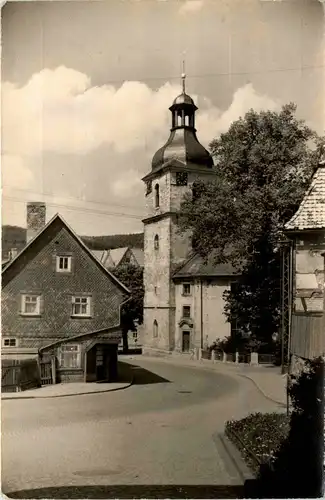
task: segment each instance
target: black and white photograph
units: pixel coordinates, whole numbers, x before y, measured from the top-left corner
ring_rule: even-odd
[[[318,498],[324,495],[325,223],[325,4],[323,0],[14,0],[1,3],[1,491],[4,498],[36,499],[175,498]]]

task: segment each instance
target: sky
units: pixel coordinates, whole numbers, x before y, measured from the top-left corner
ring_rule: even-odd
[[[82,1],[61,1],[7,2],[2,9],[2,66],[1,70],[2,128],[1,160],[2,172],[2,223],[26,227],[26,201],[46,201],[48,220],[58,211],[79,235],[95,235],[138,232],[143,230],[142,219],[145,215],[143,176],[150,171],[152,158],[156,150],[166,142],[171,124],[169,106],[181,90],[180,79],[183,57],[186,62],[186,89],[198,106],[196,125],[199,140],[206,146],[232,123],[250,109],[278,109],[289,101],[297,104],[297,114],[320,134],[324,135],[324,5],[318,0],[124,0]]]

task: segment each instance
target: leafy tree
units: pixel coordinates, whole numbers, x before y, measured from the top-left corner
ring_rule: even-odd
[[[244,117],[232,123],[228,131],[212,141],[210,147],[215,160],[215,177],[212,182],[195,182],[192,191],[185,196],[179,214],[179,227],[181,232],[192,231],[192,248],[204,257],[212,254],[215,263],[230,262],[241,274],[236,286],[225,294],[226,303],[225,312],[229,321],[236,321],[239,335],[248,333],[251,339],[270,342],[273,333],[278,331],[280,315],[280,265],[279,244],[284,223],[294,214],[300,203],[310,180],[323,140],[302,121],[295,117],[296,106],[288,103],[278,112],[250,110]]]
[[[114,275],[131,291],[131,299],[122,306],[121,315],[121,322],[123,342],[123,351],[128,352],[128,331],[136,331],[136,324],[134,323],[142,324],[143,320],[143,299],[144,295],[143,276],[143,269],[137,266],[129,264],[120,266],[114,270]]]

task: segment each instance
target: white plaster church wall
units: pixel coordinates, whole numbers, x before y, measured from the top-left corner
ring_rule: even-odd
[[[225,302],[223,296],[224,292],[230,289],[230,281],[218,280],[209,284],[203,284],[203,341],[211,345],[214,341],[223,339],[231,335],[231,326],[229,322],[227,322],[224,310]]]
[[[144,305],[145,310],[144,313],[143,336],[141,343],[159,349],[169,349],[170,336],[174,333],[174,318],[174,309],[170,309],[171,304],[170,301],[172,283],[171,278],[170,253],[171,229],[171,220],[169,218],[144,225],[144,286],[145,290]],[[157,234],[159,238],[159,248],[155,250],[154,241]],[[157,336],[154,335],[154,321],[158,323]]]
[[[170,172],[166,172],[165,174],[158,176],[152,180],[152,187],[151,192],[147,195],[145,199],[146,217],[155,216],[170,211]],[[155,198],[156,194],[155,187],[158,183],[159,187],[159,205],[160,206],[156,207]]]
[[[177,350],[181,350],[182,346],[182,331],[187,330],[191,332],[191,340],[192,348],[201,346],[201,285],[198,280],[194,281],[185,280],[176,284],[176,287],[175,346]],[[231,330],[230,323],[227,322],[224,313],[224,304],[223,293],[230,288],[230,281],[220,280],[215,280],[210,283],[204,282],[202,284],[203,326],[202,339],[203,337],[203,347],[210,345],[215,341],[230,336]],[[193,321],[193,328],[179,326],[183,315],[183,306],[191,306],[191,318]],[[183,295],[183,283],[191,283],[191,294],[186,296]]]

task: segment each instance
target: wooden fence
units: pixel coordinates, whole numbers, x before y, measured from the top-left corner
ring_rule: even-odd
[[[2,365],[1,390],[3,392],[17,392],[39,387],[41,386],[41,381],[39,367],[36,359],[32,359],[28,360],[2,360],[1,365]]]
[[[325,349],[325,341],[323,317],[321,313],[308,313],[304,314],[293,314],[292,317],[291,337],[290,346],[291,353],[302,358],[308,359],[312,359],[321,355]]]

